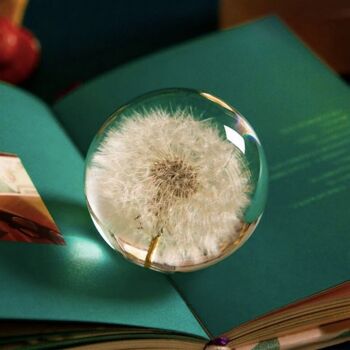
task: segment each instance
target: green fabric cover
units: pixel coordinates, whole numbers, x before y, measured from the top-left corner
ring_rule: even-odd
[[[81,151],[85,153],[94,134],[105,119],[118,107],[136,96],[152,90],[168,87],[188,87],[208,91],[236,107],[254,126],[264,146],[271,174],[268,202],[262,221],[253,235],[244,246],[228,259],[206,270],[187,274],[176,274],[172,278],[177,287],[211,332],[217,334],[272,310],[348,279],[350,274],[349,205],[349,178],[338,179],[341,185],[332,185],[326,178],[312,183],[311,179],[344,165],[348,161],[341,152],[349,149],[349,120],[350,98],[349,88],[326,67],[276,18],[268,18],[238,28],[211,35],[136,61],[114,70],[83,86],[65,98],[54,107],[58,117]],[[331,147],[318,160],[315,156],[305,157],[298,170],[292,162],[281,168],[279,164],[312,151],[322,150],[322,139],[328,139],[332,118],[339,118],[342,113],[346,117],[339,123],[339,129],[334,135],[334,151],[339,151],[341,156],[331,158]],[[285,178],[278,169],[291,172],[296,170]],[[309,120],[309,126],[299,126]]]
[[[32,96],[8,85],[0,84],[0,152],[15,153],[19,156],[66,240],[66,246],[0,241],[0,318],[7,319],[67,320],[115,323],[175,330],[205,336],[203,331],[179,295],[171,285],[165,276],[136,266],[128,262],[106,245],[95,229],[86,208],[83,192],[83,177],[84,163],[81,156],[55,119],[52,113],[43,103]]]

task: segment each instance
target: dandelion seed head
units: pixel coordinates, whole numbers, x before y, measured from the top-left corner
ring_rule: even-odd
[[[249,204],[250,174],[242,158],[240,150],[231,143],[220,136],[218,131],[210,121],[196,120],[189,109],[178,109],[171,112],[160,107],[133,114],[119,123],[117,128],[110,129],[94,154],[90,166],[87,170],[86,190],[89,195],[90,205],[95,213],[106,226],[108,231],[122,240],[141,249],[148,249],[153,239],[159,237],[152,259],[157,263],[179,266],[198,263],[218,257],[224,249],[239,237],[244,211]]]

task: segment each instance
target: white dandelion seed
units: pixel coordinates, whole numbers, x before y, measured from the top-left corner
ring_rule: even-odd
[[[120,123],[119,127],[110,129],[94,155],[86,174],[86,192],[90,207],[99,221],[105,228],[104,233],[115,248],[120,249],[120,242],[144,251],[143,261],[152,249],[151,263],[178,266],[194,265],[217,258],[225,248],[237,240],[241,232],[244,211],[249,202],[250,174],[242,158],[240,150],[228,141],[220,137],[217,129],[208,121],[199,121],[194,119],[190,110],[179,109],[171,113],[163,109],[157,108],[140,114],[136,113]]]

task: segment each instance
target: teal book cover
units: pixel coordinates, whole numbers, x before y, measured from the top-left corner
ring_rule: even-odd
[[[89,142],[100,125],[114,109],[141,94],[151,90],[169,87],[189,87],[210,92],[237,108],[254,126],[265,150],[270,174],[270,180],[267,207],[260,225],[246,244],[232,256],[218,265],[197,273],[176,275],[172,278],[191,306],[196,310],[212,333],[222,332],[278,307],[347,280],[350,274],[350,260],[347,229],[347,203],[349,196],[348,161],[347,152],[348,146],[350,95],[348,86],[343,82],[311,52],[277,18],[268,18],[260,21],[206,37],[140,60],[113,71],[87,84],[57,104],[53,109],[83,154],[86,150]],[[77,125],[82,115],[87,119],[82,134]],[[220,298],[216,297],[220,288]]]
[[[27,319],[102,322],[152,328],[195,335],[205,341],[223,334],[229,338],[232,329],[272,311],[348,281],[350,273],[350,242],[348,232],[349,169],[350,89],[285,27],[277,18],[271,17],[185,43],[130,63],[111,71],[84,85],[61,100],[51,109],[35,98],[5,85],[0,85],[0,151],[14,153],[20,157],[62,234],[66,245],[43,245],[0,241],[0,280],[4,281],[0,293],[0,317],[4,319]],[[83,193],[84,156],[94,135],[113,111],[134,98],[149,91],[174,87],[197,89],[217,96],[233,106],[253,125],[265,149],[270,178],[267,205],[262,219],[252,237],[233,255],[216,265],[201,271],[167,276],[140,268],[125,261],[105,244],[93,226],[87,213]],[[349,304],[345,304],[344,317],[350,318]]]

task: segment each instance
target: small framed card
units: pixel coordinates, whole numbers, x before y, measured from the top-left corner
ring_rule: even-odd
[[[5,153],[0,153],[0,240],[34,243],[65,244],[64,240],[59,230],[24,167],[20,159],[17,155]]]

